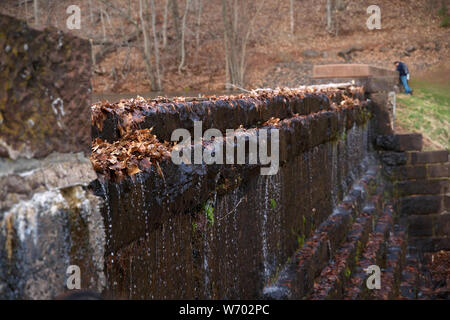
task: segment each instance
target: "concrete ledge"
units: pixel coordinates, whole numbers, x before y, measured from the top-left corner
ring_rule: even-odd
[[[398,78],[398,72],[365,64],[329,64],[327,65],[315,65],[313,68],[313,79],[330,78],[357,78],[388,77],[393,77]]]

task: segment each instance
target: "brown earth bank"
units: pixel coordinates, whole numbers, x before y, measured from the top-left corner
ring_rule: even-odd
[[[244,88],[288,86],[292,87],[308,83],[313,64],[330,63],[364,63],[391,68],[393,60],[401,60],[407,63],[413,76],[448,60],[450,50],[449,29],[441,26],[442,16],[438,14],[443,2],[450,8],[450,1],[414,0],[395,1],[381,0],[377,2],[381,12],[381,30],[368,30],[366,23],[369,16],[367,9],[372,3],[367,0],[355,2],[340,0],[343,10],[339,11],[336,19],[339,23],[338,33],[327,31],[326,1],[304,0],[294,0],[294,33],[291,34],[290,1],[267,0],[256,4],[238,0],[240,8],[235,16],[238,28],[237,37],[241,40],[248,36],[243,84]],[[32,27],[41,28],[51,25],[76,35],[93,41],[93,55],[97,56],[93,80],[93,92],[148,92],[155,88],[148,82],[149,76],[143,56],[143,42],[142,32],[133,37],[140,25],[139,1],[112,0],[78,0],[81,11],[81,30],[68,30],[66,26],[68,15],[65,10],[73,2],[68,0],[55,1],[40,0],[36,22],[32,1],[2,0],[0,11],[27,20]],[[144,15],[150,24],[146,29],[150,36],[150,50],[154,51],[153,35],[155,30],[159,52],[161,81],[163,92],[215,91],[223,90],[227,82],[225,57],[224,26],[221,0],[204,0],[178,1],[178,19],[174,19],[169,6],[167,17],[167,42],[164,47],[163,40],[166,1],[154,0],[156,29],[152,30],[151,1]],[[189,6],[185,21],[185,65],[179,72],[180,58],[180,41],[175,30],[181,29],[187,2]],[[153,68],[157,65],[153,54],[150,63]]]

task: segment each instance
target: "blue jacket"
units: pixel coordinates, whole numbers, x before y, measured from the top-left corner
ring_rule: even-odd
[[[404,63],[400,62],[399,63],[399,64],[396,69],[400,74],[400,76],[407,76],[409,73],[408,67]]]

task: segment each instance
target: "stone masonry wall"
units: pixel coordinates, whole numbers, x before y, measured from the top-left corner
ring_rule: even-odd
[[[151,124],[157,110],[170,126],[181,119],[190,126],[198,116],[197,109],[206,113],[204,130],[217,124],[224,127],[239,128],[239,119],[227,117],[226,112],[238,111],[240,106],[255,110],[254,122],[243,128],[251,135],[257,136],[260,129],[279,129],[280,141],[280,171],[272,176],[260,176],[260,165],[175,165],[169,160],[159,162],[162,176],[156,166],[146,167],[139,163],[140,172],[119,182],[103,177],[91,184],[97,194],[105,198],[106,206],[102,209],[106,226],[106,271],[108,287],[105,292],[111,297],[175,299],[261,298],[264,287],[278,272],[293,253],[332,212],[336,204],[344,198],[353,183],[366,169],[369,155],[370,114],[372,105],[364,100],[344,100],[343,95],[362,97],[359,88],[333,88],[334,103],[325,92],[269,94],[250,99],[243,97],[239,99],[228,98],[224,101],[203,102],[181,103],[175,108],[188,110],[192,113],[183,119],[183,112],[164,113],[164,109],[171,110],[171,103],[153,104],[144,100],[122,101],[114,106],[107,105],[94,114],[108,122],[108,113],[119,113],[124,117],[115,121],[124,127],[113,135],[103,135],[105,139],[120,139],[121,132],[140,129]],[[281,119],[264,122],[271,119],[271,112],[285,115]],[[123,121],[129,115],[140,120],[135,124]],[[220,105],[228,104],[229,108],[206,109],[213,104]],[[156,124],[158,132],[164,132],[163,121]],[[305,107],[311,112],[291,112]],[[308,107],[310,102],[317,101],[317,108]],[[106,124],[102,128],[110,132]]]
[[[24,22],[8,16],[0,15],[0,299],[52,299],[66,291],[67,269],[70,265],[80,266],[82,287],[101,292],[105,284],[104,269],[104,225],[100,210],[103,202],[86,187],[96,176],[87,155],[91,147],[89,113],[91,88],[90,79],[91,74],[90,47],[88,42],[53,29],[40,31],[30,28]]]
[[[418,134],[397,134],[389,136],[379,136],[377,140],[377,146],[382,149],[381,158],[384,164],[385,173],[393,183],[393,195],[397,200],[397,209],[402,218],[407,221],[410,244],[424,251],[450,250],[450,191],[449,187],[450,169],[449,154],[447,150],[422,152],[422,136]]]

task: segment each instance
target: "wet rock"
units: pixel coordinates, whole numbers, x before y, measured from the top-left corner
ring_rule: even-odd
[[[389,166],[395,166],[404,165],[408,162],[408,157],[405,153],[401,152],[382,152],[380,156],[383,163]]]
[[[89,109],[91,89],[90,79],[91,75],[91,51],[89,42],[51,28],[40,31],[30,28],[24,23],[10,16],[0,15],[0,29],[3,35],[0,39],[0,47],[10,49],[0,51],[0,82],[3,86],[0,92],[0,154],[14,159],[21,158],[45,157],[53,152],[89,152],[90,145],[89,120]]]
[[[308,50],[303,50],[301,53],[302,56],[306,58],[316,58],[321,56],[321,53],[318,51],[310,49],[306,49]]]
[[[358,51],[363,51],[363,47],[361,46],[352,46],[344,50],[338,52],[338,56],[342,58],[346,61],[350,61],[352,57],[352,53],[356,53]]]
[[[37,193],[29,200],[19,202],[2,216],[0,223],[0,299],[51,299],[66,291],[67,268],[71,265],[78,265],[81,270],[81,287],[99,292],[104,289],[105,279],[103,271],[104,260],[104,234],[103,221],[99,210],[100,200],[81,186],[76,186],[57,190]]]
[[[405,50],[405,52],[410,53],[411,53],[415,51],[416,51],[416,47],[412,45],[408,46]]]
[[[2,187],[0,191],[0,212],[4,212],[12,207],[20,200],[31,199],[34,193],[42,192],[55,189],[68,187],[79,184],[87,185],[91,181],[96,179],[96,175],[89,160],[81,154],[60,154],[54,153],[43,159],[20,159],[15,161],[5,158],[0,158],[0,183]]]

